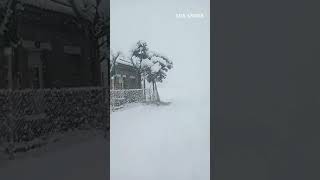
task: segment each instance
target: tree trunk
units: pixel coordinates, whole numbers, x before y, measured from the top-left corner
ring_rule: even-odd
[[[93,40],[94,46],[94,58],[91,60],[93,60],[92,64],[93,62],[93,67],[92,71],[93,75],[93,80],[94,86],[100,86],[101,84],[101,80],[100,76],[101,78],[100,65],[100,52],[98,48],[98,44],[99,44],[97,39],[95,39]]]
[[[159,102],[160,102],[160,99],[158,91],[156,82],[154,82],[155,86],[156,96],[156,101]]]
[[[10,55],[8,57],[8,76],[7,74],[8,78],[8,89],[12,90],[13,88],[13,52],[12,48],[8,48],[9,50],[7,51],[10,51]]]
[[[114,70],[113,79],[113,89],[115,90],[116,89],[115,84],[116,86],[116,73],[117,75],[116,68],[116,63],[114,60],[113,65]]]
[[[154,82],[152,82],[152,101],[156,100],[155,99],[155,89]]]
[[[143,91],[144,99],[146,102],[146,89],[145,85],[146,87],[145,83],[146,85],[145,78],[144,76],[143,81],[144,79],[143,84],[144,82],[143,87]]]

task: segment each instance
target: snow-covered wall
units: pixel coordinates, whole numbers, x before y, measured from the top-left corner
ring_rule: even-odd
[[[121,90],[110,90],[110,105],[113,109],[113,107],[128,103],[138,102],[142,102],[145,101],[145,96],[144,98],[143,90],[141,89],[123,89]]]
[[[20,90],[14,91],[0,90],[0,146],[5,145],[7,141],[13,138],[13,143],[18,144],[23,142],[27,144],[37,138],[47,138],[54,134],[61,133],[71,130],[82,129],[92,129],[105,130],[109,127],[108,113],[107,92],[105,88],[74,88],[70,89],[53,89],[31,90]]]

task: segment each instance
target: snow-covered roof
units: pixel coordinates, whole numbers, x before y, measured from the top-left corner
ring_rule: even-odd
[[[130,60],[125,59],[123,58],[119,58],[117,61],[117,63],[126,65],[131,66],[133,66]]]
[[[58,12],[74,16],[75,14],[72,8],[73,7],[67,6],[70,4],[69,1],[69,0],[32,0],[21,0],[22,3],[26,5],[29,5],[46,10],[55,11],[53,12]]]

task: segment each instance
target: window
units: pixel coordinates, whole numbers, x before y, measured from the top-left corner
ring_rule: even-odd
[[[72,76],[76,76],[80,75],[80,66],[81,68],[80,59],[80,55],[74,55],[68,54],[69,58],[68,56],[68,59],[70,63],[69,66],[70,64],[70,69],[69,69]]]

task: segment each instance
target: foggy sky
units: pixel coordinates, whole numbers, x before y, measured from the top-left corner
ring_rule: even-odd
[[[149,49],[163,54],[169,57],[173,62],[174,68],[169,72],[166,81],[158,87],[181,87],[187,90],[196,90],[199,92],[209,94],[210,68],[210,22],[210,0],[165,0],[161,1],[151,0],[110,0],[111,10],[110,9],[111,22],[111,49],[114,51],[121,51],[129,56],[129,52],[138,40],[143,40],[148,43]],[[186,14],[193,13],[200,13],[204,14],[204,18],[188,18],[182,19],[176,18],[176,13],[182,13]]]

